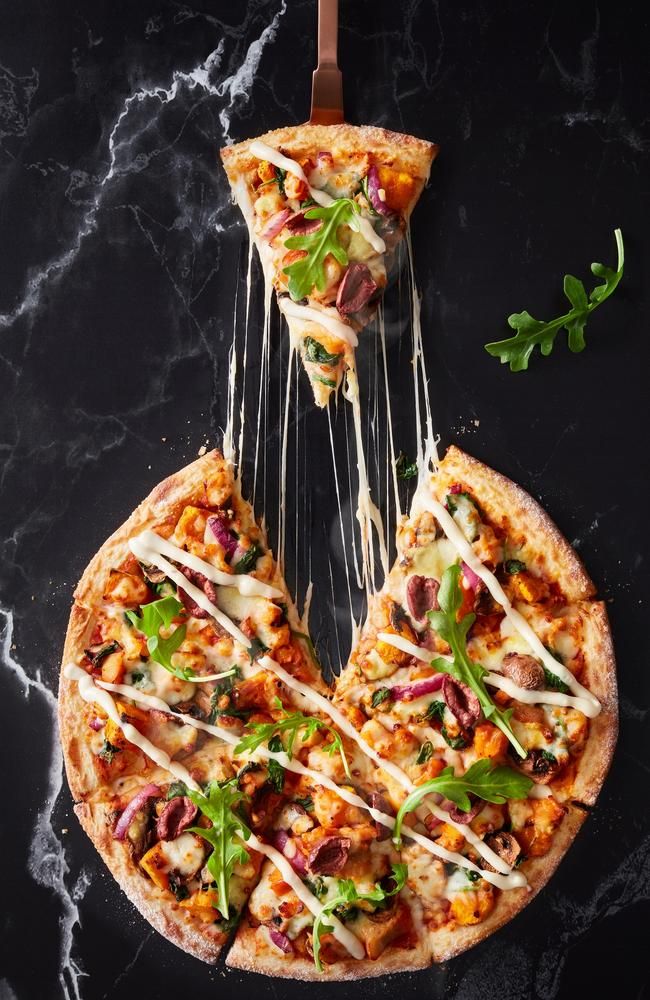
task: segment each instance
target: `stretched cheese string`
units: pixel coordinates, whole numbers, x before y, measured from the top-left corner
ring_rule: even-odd
[[[321,206],[328,207],[335,199],[325,192],[310,185],[302,168],[296,161],[282,154],[277,150],[258,140],[254,140],[248,148],[254,157],[267,161],[297,177],[307,185],[311,198]],[[377,253],[385,253],[386,245],[384,241],[375,231],[370,221],[361,216],[357,216],[356,221],[359,226],[359,230],[365,239]]]
[[[587,704],[591,706],[590,717],[596,717],[600,712],[602,707],[596,697],[578,681],[570,671],[550,654],[523,615],[513,607],[497,578],[477,557],[471,545],[447,510],[434,496],[430,488],[426,492],[422,489],[418,498],[419,502],[435,516],[442,529],[471,570],[481,579],[496,602],[500,605],[518,633],[528,644],[536,655],[550,671],[560,678],[574,693],[584,699]]]
[[[364,753],[373,760],[375,764],[387,773],[410,793],[416,787],[401,768],[380,756],[361,736],[341,711],[324,697],[293,677],[283,667],[266,655],[258,660],[260,666],[276,674],[285,684],[298,692],[318,706],[321,711],[330,716],[339,729],[355,742]],[[449,824],[462,833],[466,840],[495,868],[512,879],[511,885],[516,888],[527,882],[521,872],[512,872],[510,867],[476,835],[469,826],[454,821],[446,811],[427,801],[427,807],[438,819]],[[461,862],[465,864],[466,858]]]
[[[106,714],[121,730],[128,741],[139,748],[155,763],[194,791],[202,792],[201,787],[183,765],[172,760],[166,752],[157,747],[132,725],[122,719],[113,698],[104,685],[100,688],[83,669],[73,664],[66,664],[63,673],[66,678],[77,681],[79,693],[83,700],[99,705]],[[252,831],[246,845],[269,858],[299,898],[316,918],[322,911],[324,906],[308,889],[296,873],[287,859],[273,847],[260,841]],[[365,950],[358,938],[335,917],[330,917],[328,921],[336,938],[354,958],[361,959],[365,957]],[[139,697],[152,707],[158,707],[155,703],[160,702],[168,712],[168,706],[159,699],[138,693]],[[135,700],[132,690],[123,685],[110,685],[111,689],[116,688]],[[188,716],[184,721],[190,724],[199,722]],[[216,734],[223,738],[223,731],[217,730]],[[237,743],[239,738],[233,737]]]
[[[483,678],[484,682],[503,691],[510,697],[527,704],[545,704],[576,708],[588,717],[593,717],[599,713],[594,710],[592,703],[581,697],[570,696],[560,692],[543,689],[537,690],[525,689],[515,684],[511,679],[494,672],[489,672]],[[434,654],[420,647],[401,636],[386,632],[379,632],[376,637],[379,641],[398,649],[423,662],[431,664]],[[435,654],[439,658],[452,662],[454,657],[442,654]]]

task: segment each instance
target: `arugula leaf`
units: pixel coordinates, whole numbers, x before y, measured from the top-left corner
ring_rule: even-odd
[[[336,388],[336,380],[328,378],[315,373],[311,373],[311,377],[313,381],[319,382],[331,388]]]
[[[328,366],[332,366],[336,365],[340,362],[342,355],[329,353],[323,345],[312,337],[305,337],[306,359],[313,363]]]
[[[125,615],[129,622],[147,637],[147,648],[152,658],[171,673],[184,681],[196,676],[192,668],[180,668],[173,665],[171,658],[182,643],[186,634],[186,624],[178,625],[167,639],[160,635],[160,628],[170,628],[173,620],[184,609],[183,604],[170,594],[156,601],[140,606],[140,616],[134,611],[126,611]]]
[[[277,182],[280,194],[285,195],[285,189],[284,184],[287,172],[285,169],[275,166],[275,181]]]
[[[326,918],[337,910],[348,911],[353,904],[363,901],[374,903],[380,905],[384,903],[391,897],[399,893],[405,884],[408,872],[407,864],[392,864],[391,878],[394,885],[389,889],[383,889],[379,882],[375,883],[374,889],[367,893],[358,893],[354,881],[350,879],[340,879],[338,885],[339,893],[327,902],[314,920],[313,929],[313,955],[315,966],[319,972],[323,973],[323,967],[320,959],[321,939],[323,934],[331,932],[333,928],[326,923]]]
[[[329,206],[312,208],[305,212],[305,219],[320,219],[324,222],[315,232],[289,237],[284,244],[287,249],[297,249],[306,251],[306,256],[290,264],[282,270],[289,276],[288,290],[292,300],[298,301],[309,295],[314,287],[323,292],[326,287],[326,280],[324,264],[325,258],[330,254],[343,266],[348,265],[348,256],[338,237],[338,226],[346,225],[355,230],[359,230],[359,209],[355,202],[347,198],[341,198],[333,201]]]
[[[460,750],[465,749],[468,745],[468,741],[465,736],[461,733],[456,736],[450,735],[445,725],[442,725],[440,732],[443,738],[449,747],[454,750]]]
[[[516,331],[516,335],[503,340],[486,344],[484,349],[492,356],[499,357],[502,363],[509,363],[511,371],[527,370],[530,358],[536,346],[540,347],[541,354],[546,357],[551,353],[557,333],[562,329],[566,330],[569,350],[575,354],[585,349],[584,328],[591,313],[614,292],[624,273],[624,249],[621,229],[615,229],[614,234],[616,239],[618,258],[616,270],[599,263],[591,263],[591,271],[596,277],[604,279],[602,283],[593,288],[588,298],[583,282],[568,273],[564,278],[564,292],[572,308],[568,312],[549,322],[536,320],[526,311],[511,314],[508,318],[508,325]]]
[[[297,638],[303,640],[306,644],[311,658],[314,664],[321,670],[322,669],[315,647],[311,638],[307,633],[303,633],[292,629],[291,632]]]
[[[430,760],[433,754],[433,746],[431,741],[426,740],[421,746],[416,759],[416,764],[421,765]]]
[[[418,786],[410,793],[402,804],[397,814],[393,835],[394,844],[399,847],[401,843],[401,829],[405,816],[417,808],[425,797],[432,793],[439,793],[456,804],[463,811],[469,811],[471,807],[470,794],[494,804],[503,804],[509,799],[525,799],[533,783],[531,778],[505,765],[495,765],[489,758],[480,758],[462,775],[456,776],[451,766],[444,769],[439,776]]]
[[[554,673],[544,666],[543,669],[544,670],[545,682],[547,688],[564,694],[569,693],[570,689],[568,685],[564,682]]]
[[[243,574],[255,569],[256,563],[263,553],[261,548],[257,543],[253,543],[250,547],[232,568],[235,574]]]
[[[448,673],[458,680],[468,685],[477,696],[485,718],[497,726],[506,736],[521,757],[525,758],[526,752],[517,739],[510,725],[511,710],[503,711],[494,703],[484,684],[483,678],[487,672],[483,666],[469,657],[466,646],[467,634],[475,619],[475,615],[471,613],[465,616],[460,623],[455,619],[462,604],[463,598],[460,582],[461,567],[457,564],[445,569],[438,594],[439,610],[427,612],[434,630],[449,644],[453,657],[451,662],[441,658],[434,660],[432,664],[438,671]]]
[[[395,464],[396,470],[396,474],[399,479],[408,480],[417,476],[418,474],[417,462],[411,462],[403,452],[400,452]]]
[[[352,780],[348,762],[339,733],[330,725],[317,718],[295,712],[269,723],[248,723],[245,728],[247,732],[234,749],[235,755],[252,753],[265,743],[271,748],[271,741],[283,734],[287,734],[287,742],[279,744],[291,760],[295,743],[299,730],[304,729],[302,742],[307,742],[318,730],[324,730],[332,736],[331,742],[321,745],[320,749],[331,757],[336,751],[340,754],[347,777]]]
[[[249,854],[242,842],[249,839],[250,831],[236,810],[246,797],[237,787],[236,778],[222,783],[213,781],[209,783],[205,795],[192,790],[187,791],[188,796],[205,816],[213,823],[208,829],[200,826],[189,827],[188,831],[197,835],[212,845],[213,850],[207,861],[207,867],[217,885],[218,894],[217,907],[223,918],[227,920],[229,916],[229,882],[236,864],[246,864],[249,860]]]
[[[295,799],[295,803],[303,807],[307,813],[313,810],[314,806],[313,800],[311,796],[307,796],[305,797],[298,797]]]

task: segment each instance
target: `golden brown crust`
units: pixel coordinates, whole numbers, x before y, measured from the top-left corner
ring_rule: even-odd
[[[376,960],[357,960],[352,958],[327,965],[325,974],[319,973],[311,958],[296,956],[289,961],[278,954],[274,955],[270,949],[259,950],[258,930],[243,922],[238,929],[233,943],[226,958],[226,963],[229,967],[271,976],[306,981],[347,981],[381,976],[385,974],[419,970],[428,967],[432,961],[426,941],[421,941],[415,949],[389,949]]]
[[[104,543],[89,563],[76,589],[63,651],[62,666],[79,660],[88,641],[92,623],[92,610],[100,604],[110,569],[118,566],[129,555],[128,540],[136,534],[160,523],[167,518],[177,516],[185,505],[204,496],[206,481],[218,471],[231,478],[229,467],[218,451],[212,451],[161,482],[137,508],[118,530]],[[79,721],[83,716],[85,703],[78,693],[77,685],[61,675],[59,689],[59,724],[67,776],[73,798],[78,801],[90,796],[97,789],[97,777],[89,744],[80,733]]]
[[[583,651],[585,658],[585,668],[581,680],[590,691],[597,696],[602,706],[602,712],[590,722],[589,738],[581,756],[571,795],[574,801],[590,806],[594,805],[612,762],[618,734],[618,706],[616,666],[610,626],[604,602],[583,602],[580,606],[585,627]]]
[[[149,923],[169,941],[200,960],[210,963],[216,962],[226,938],[217,931],[213,925],[202,925],[199,930],[189,914],[170,899],[169,893],[164,893],[139,873],[131,858],[129,850],[125,843],[113,839],[109,832],[107,806],[98,803],[91,805],[87,802],[76,804],[74,810],[82,826],[123,891]]]
[[[456,481],[464,483],[475,493],[489,520],[497,524],[501,523],[504,515],[517,533],[525,537],[530,548],[536,551],[543,563],[549,578],[556,581],[569,601],[578,601],[594,596],[595,588],[580,558],[542,507],[522,488],[506,477],[452,445],[441,462],[434,481],[436,490]]]
[[[306,156],[322,150],[344,153],[372,152],[387,165],[402,169],[418,180],[414,196],[406,213],[407,218],[429,177],[431,165],[439,149],[435,144],[410,135],[398,133],[374,126],[357,126],[346,123],[328,126],[306,123],[274,130],[255,138],[292,157]],[[256,159],[249,152],[250,144],[256,139],[251,139],[221,149],[221,156],[231,184],[235,183],[238,176],[251,168]]]
[[[513,890],[501,893],[497,905],[491,914],[478,925],[464,927],[442,928],[431,933],[431,939],[434,961],[442,962],[454,957],[479,943],[512,919],[533,899],[550,879],[569,848],[586,817],[586,812],[569,804],[567,813],[554,837],[552,846],[548,853],[542,857],[533,859],[526,864],[526,874],[529,884],[528,888]]]

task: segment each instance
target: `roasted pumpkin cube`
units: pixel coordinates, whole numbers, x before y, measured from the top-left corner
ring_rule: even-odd
[[[118,650],[103,659],[101,663],[101,676],[103,681],[109,683],[120,684],[124,677],[125,672],[124,655],[123,650]]]
[[[415,191],[415,179],[405,172],[384,166],[378,166],[380,189],[385,195],[385,203],[389,208],[403,213],[410,203]]]
[[[134,574],[126,573],[116,570],[111,570],[104,592],[103,597],[106,602],[133,608],[149,601],[152,595],[144,579]]]
[[[190,912],[192,916],[204,923],[211,923],[220,918],[220,914],[216,908],[218,899],[218,893],[216,889],[212,888],[199,890],[180,902],[180,906],[185,910]]]
[[[473,745],[477,758],[488,758],[493,759],[505,755],[508,749],[508,738],[496,726],[489,722],[485,722],[477,726],[474,731],[474,743]]]
[[[490,884],[486,883],[480,889],[467,891],[456,894],[451,902],[451,914],[459,925],[464,926],[477,924],[484,920],[494,908],[495,902],[495,896],[493,888]]]

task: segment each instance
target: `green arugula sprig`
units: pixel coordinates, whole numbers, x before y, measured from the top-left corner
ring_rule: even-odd
[[[517,739],[510,725],[511,710],[503,711],[495,704],[487,690],[483,680],[487,672],[482,665],[472,660],[467,653],[467,634],[475,619],[475,615],[471,613],[464,616],[461,622],[457,622],[457,613],[462,604],[463,598],[460,583],[461,567],[457,564],[447,568],[443,574],[438,596],[440,610],[427,612],[432,626],[442,639],[449,644],[453,657],[452,662],[442,658],[435,659],[431,665],[441,672],[445,672],[470,687],[477,697],[485,718],[493,723],[504,733],[519,755],[524,759],[527,753]]]
[[[418,469],[417,462],[411,462],[403,452],[400,452],[395,464],[396,468],[396,474],[399,479],[408,480],[418,476]]]
[[[355,202],[347,198],[341,198],[333,201],[330,205],[312,208],[305,212],[305,219],[322,219],[322,225],[314,232],[289,237],[284,244],[287,249],[305,250],[307,255],[284,268],[284,272],[289,276],[288,290],[292,300],[298,301],[309,295],[315,286],[321,292],[325,290],[326,282],[324,262],[329,253],[344,267],[348,264],[348,256],[338,237],[338,228],[343,225],[359,231],[359,209]]]
[[[543,357],[551,353],[557,333],[564,328],[567,332],[569,350],[579,354],[585,347],[584,328],[591,313],[613,293],[622,278],[624,269],[624,248],[621,230],[617,228],[614,232],[616,241],[618,258],[616,270],[599,263],[591,263],[591,271],[596,277],[604,279],[602,283],[593,288],[588,298],[583,282],[568,273],[564,278],[564,292],[572,308],[565,314],[549,322],[536,320],[527,311],[511,314],[508,318],[508,325],[517,332],[512,337],[485,345],[485,350],[494,357],[499,357],[502,363],[509,363],[511,371],[522,371],[528,368],[529,359],[535,347],[539,346]]]
[[[531,778],[504,765],[494,765],[489,758],[481,758],[470,767],[465,774],[456,776],[451,766],[447,767],[435,778],[416,787],[403,802],[398,812],[393,832],[393,841],[398,848],[401,844],[401,829],[405,816],[416,809],[428,794],[437,793],[452,801],[463,811],[469,811],[471,807],[470,793],[493,804],[503,804],[509,799],[525,799],[533,783]]]
[[[169,629],[173,620],[184,608],[183,604],[174,597],[170,595],[153,602],[140,606],[140,616],[133,610],[124,612],[130,623],[147,637],[147,646],[150,656],[172,674],[184,681],[196,677],[195,672],[190,668],[180,668],[173,665],[171,658],[182,643],[186,634],[186,624],[178,625],[167,639],[160,635],[161,628]]]
[[[237,787],[236,778],[222,783],[214,781],[209,783],[205,795],[189,789],[186,794],[205,816],[213,823],[208,829],[200,826],[189,827],[188,831],[197,835],[212,845],[213,850],[207,861],[207,867],[217,885],[218,896],[216,906],[225,921],[229,916],[229,883],[236,863],[244,864],[249,861],[249,854],[242,842],[248,840],[251,832],[236,809],[247,798]]]
[[[313,957],[317,970],[322,973],[323,967],[320,959],[321,939],[323,934],[332,932],[333,927],[326,923],[326,918],[337,910],[347,911],[357,903],[364,901],[380,905],[401,891],[406,881],[408,870],[406,864],[393,864],[391,877],[393,884],[390,889],[384,889],[379,883],[375,883],[374,889],[367,893],[358,893],[355,884],[351,879],[340,879],[338,885],[339,893],[327,902],[314,920],[313,931]]]
[[[283,718],[267,723],[248,723],[245,728],[247,732],[234,749],[234,754],[252,753],[263,744],[267,744],[276,737],[286,736],[286,742],[282,740],[282,746],[288,757],[292,758],[295,744],[299,731],[303,729],[302,742],[307,742],[317,731],[327,731],[332,737],[332,741],[320,747],[330,757],[339,752],[347,777],[352,780],[349,766],[340,735],[333,727],[319,719],[296,712],[285,715]]]

